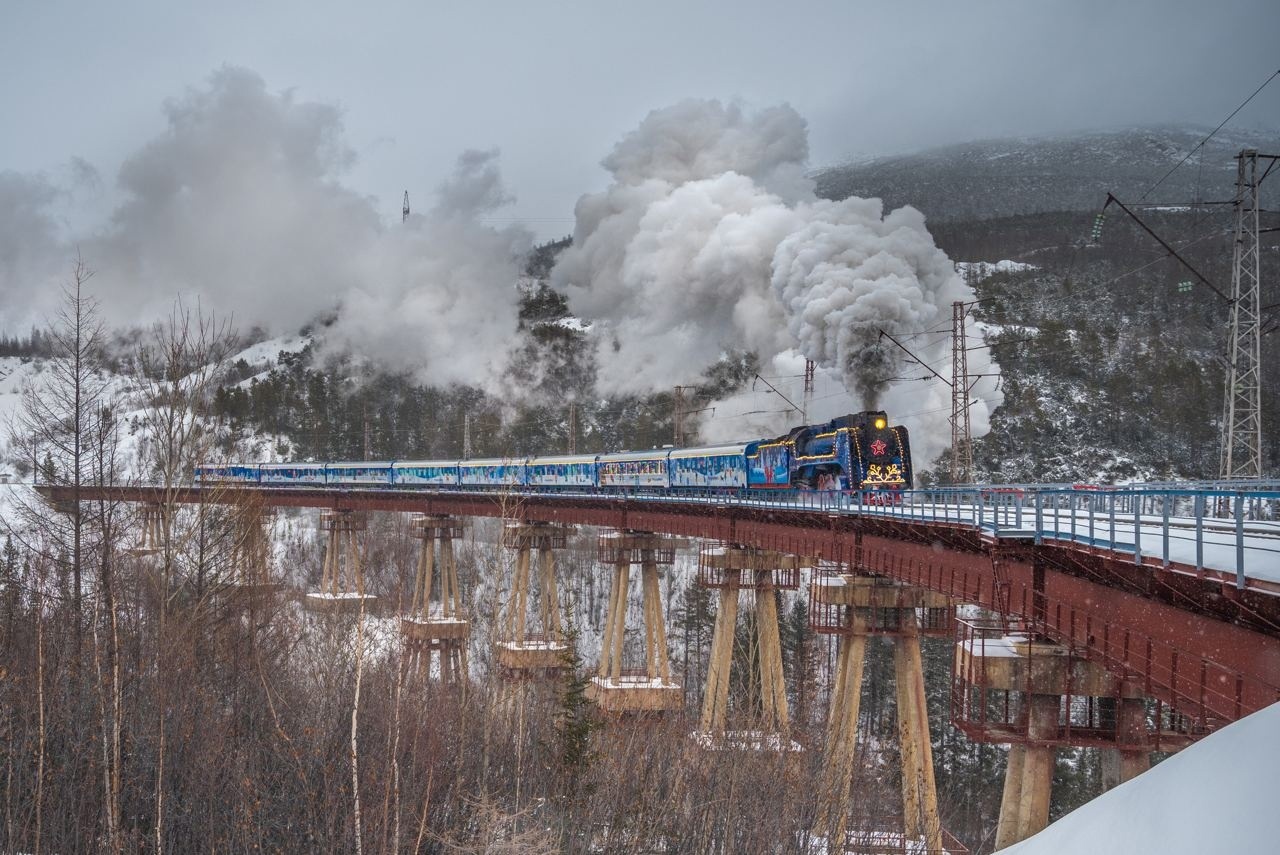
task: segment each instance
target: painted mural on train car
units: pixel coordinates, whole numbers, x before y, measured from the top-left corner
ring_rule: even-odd
[[[599,478],[600,486],[617,487],[668,487],[667,463],[665,456],[628,459],[602,460],[599,465]]]
[[[747,472],[746,461],[743,455],[743,447],[723,450],[711,449],[702,454],[672,452],[670,456],[670,482],[672,487],[739,488],[747,486]]]
[[[327,483],[350,484],[386,484],[391,482],[390,469],[391,463],[361,465],[343,465],[329,464],[326,469]]]
[[[745,460],[747,471],[748,487],[787,488],[791,486],[791,454],[789,446],[781,442],[753,443],[748,445]]]
[[[271,484],[326,484],[325,466],[321,464],[292,464],[262,464],[261,469],[261,482]]]
[[[412,462],[393,464],[392,469],[394,483],[408,485],[425,485],[452,486],[458,484],[458,468],[456,463]]]
[[[261,466],[232,464],[223,465],[213,464],[204,464],[196,467],[196,474],[197,480],[213,482],[226,481],[245,483],[256,483],[259,479]]]
[[[596,486],[597,466],[594,458],[586,460],[531,459],[526,468],[526,483],[530,486],[586,487]]]
[[[477,486],[517,486],[522,484],[521,477],[525,467],[523,461],[504,460],[502,461],[463,461],[458,464],[459,480],[462,485]]]

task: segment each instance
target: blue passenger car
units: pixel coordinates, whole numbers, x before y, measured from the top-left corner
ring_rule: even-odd
[[[597,458],[593,456],[581,456],[547,457],[531,458],[527,463],[524,483],[529,486],[546,487],[593,487],[597,485]]]
[[[392,483],[409,486],[456,486],[458,482],[458,463],[454,461],[443,462],[433,461],[398,461],[392,465]]]
[[[522,486],[525,467],[525,459],[488,459],[486,460],[467,460],[458,462],[459,483],[464,486]]]
[[[745,453],[746,445],[736,445],[672,450],[669,454],[670,486],[675,487],[704,488],[744,488],[748,485]]]
[[[289,485],[325,485],[325,464],[315,464],[291,462],[289,463],[270,463],[261,465],[261,483],[266,484]]]
[[[326,483],[333,485],[388,485],[391,481],[392,462],[352,462],[348,463],[331,463],[326,466]]]
[[[195,479],[197,483],[216,483],[220,482],[243,483],[257,483],[260,477],[260,467],[255,464],[250,465],[236,464],[200,464],[195,467]]]
[[[599,485],[604,488],[614,487],[645,488],[665,488],[670,486],[668,467],[668,449],[601,455],[598,460],[598,471]]]

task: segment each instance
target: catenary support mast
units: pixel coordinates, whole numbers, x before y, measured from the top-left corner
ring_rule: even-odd
[[[1224,478],[1260,478],[1262,473],[1260,344],[1260,265],[1259,244],[1258,161],[1267,158],[1273,167],[1278,156],[1261,155],[1255,150],[1244,150],[1237,156],[1238,166],[1236,192],[1234,204],[1236,215],[1230,317],[1228,328],[1228,372],[1225,386],[1220,474]]]

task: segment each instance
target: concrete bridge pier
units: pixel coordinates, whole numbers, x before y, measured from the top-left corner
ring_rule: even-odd
[[[666,630],[659,585],[659,567],[673,564],[678,539],[647,532],[620,531],[601,533],[598,542],[598,561],[613,567],[613,577],[598,672],[586,693],[607,713],[658,713],[682,707],[682,687],[671,678]],[[630,576],[633,565],[641,567],[645,659],[643,669],[625,670],[623,659]]]
[[[1116,747],[1104,749],[1102,755],[1103,787],[1108,790],[1135,777],[1151,767],[1151,754],[1148,735],[1146,704],[1142,696],[1141,687],[1134,683],[1125,681],[1121,698],[1105,699],[1115,716]]]
[[[376,603],[377,597],[366,593],[357,534],[367,529],[367,516],[362,512],[326,509],[320,512],[319,529],[327,535],[322,567],[320,590],[307,593],[303,605],[310,610],[322,612],[355,612],[366,611]]]
[[[401,620],[401,631],[408,655],[407,666],[411,673],[429,681],[436,674],[443,683],[465,685],[468,673],[467,654],[471,626],[465,613],[454,551],[454,542],[463,536],[463,519],[446,515],[413,514],[409,523],[421,544],[409,614]],[[433,661],[438,655],[438,670],[433,670]]]
[[[501,625],[501,637],[496,646],[496,661],[508,677],[518,679],[555,672],[563,666],[563,658],[568,648],[564,638],[555,573],[554,550],[565,548],[570,527],[540,522],[506,521],[503,533],[503,545],[516,552],[515,570],[504,619]],[[530,615],[530,599],[536,599],[532,576],[537,570],[536,614]],[[532,625],[531,617],[536,618],[536,630]]]
[[[136,546],[124,550],[126,554],[136,557],[143,557],[160,553],[163,547],[164,506],[157,502],[149,502],[142,505],[139,526],[139,539]]]
[[[1032,694],[1027,698],[1027,742],[1011,744],[995,843],[997,851],[1032,836],[1048,825],[1056,750],[1052,740],[1057,731],[1060,697],[1056,695]]]
[[[698,584],[720,591],[698,737],[710,747],[755,747],[785,751],[799,749],[789,738],[789,714],[783,675],[776,591],[799,588],[800,569],[813,563],[808,559],[785,553],[736,545],[706,546],[700,553]],[[755,603],[754,629],[759,661],[758,681],[761,707],[756,729],[735,732],[727,730],[730,681],[740,593],[744,589],[753,592]]]
[[[944,595],[865,574],[828,572],[816,574],[810,588],[810,625],[815,631],[839,636],[836,672],[829,709],[825,757],[817,825],[830,840],[847,840],[857,740],[857,725],[867,636],[878,635],[893,636],[903,812],[902,829],[877,828],[866,831],[886,840],[902,834],[903,847],[910,848],[923,841],[927,851],[944,851],[952,842],[941,827],[938,809],[920,643],[921,634],[949,635],[953,632],[954,604]]]
[[[232,539],[231,573],[226,593],[228,602],[244,607],[254,608],[273,598],[281,587],[271,579],[271,545],[267,530],[276,512],[274,508],[266,506],[254,497],[250,497],[234,506],[232,521]]]
[[[1163,729],[1158,712],[1153,724],[1149,724],[1146,703],[1137,685],[1116,676],[1099,663],[1087,660],[1066,647],[1045,640],[1027,626],[1010,626],[1000,622],[960,621],[957,626],[952,696],[952,722],[974,741],[1010,744],[996,842],[997,851],[1034,835],[1048,825],[1056,749],[1061,746],[1097,747],[1115,758],[1117,782],[1136,776],[1149,767],[1149,752],[1154,744],[1173,749],[1187,743],[1188,734]]]

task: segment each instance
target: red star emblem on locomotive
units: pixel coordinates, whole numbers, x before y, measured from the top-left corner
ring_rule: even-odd
[[[887,445],[882,439],[876,439],[870,446],[870,450],[873,456],[883,456],[887,450]]]

